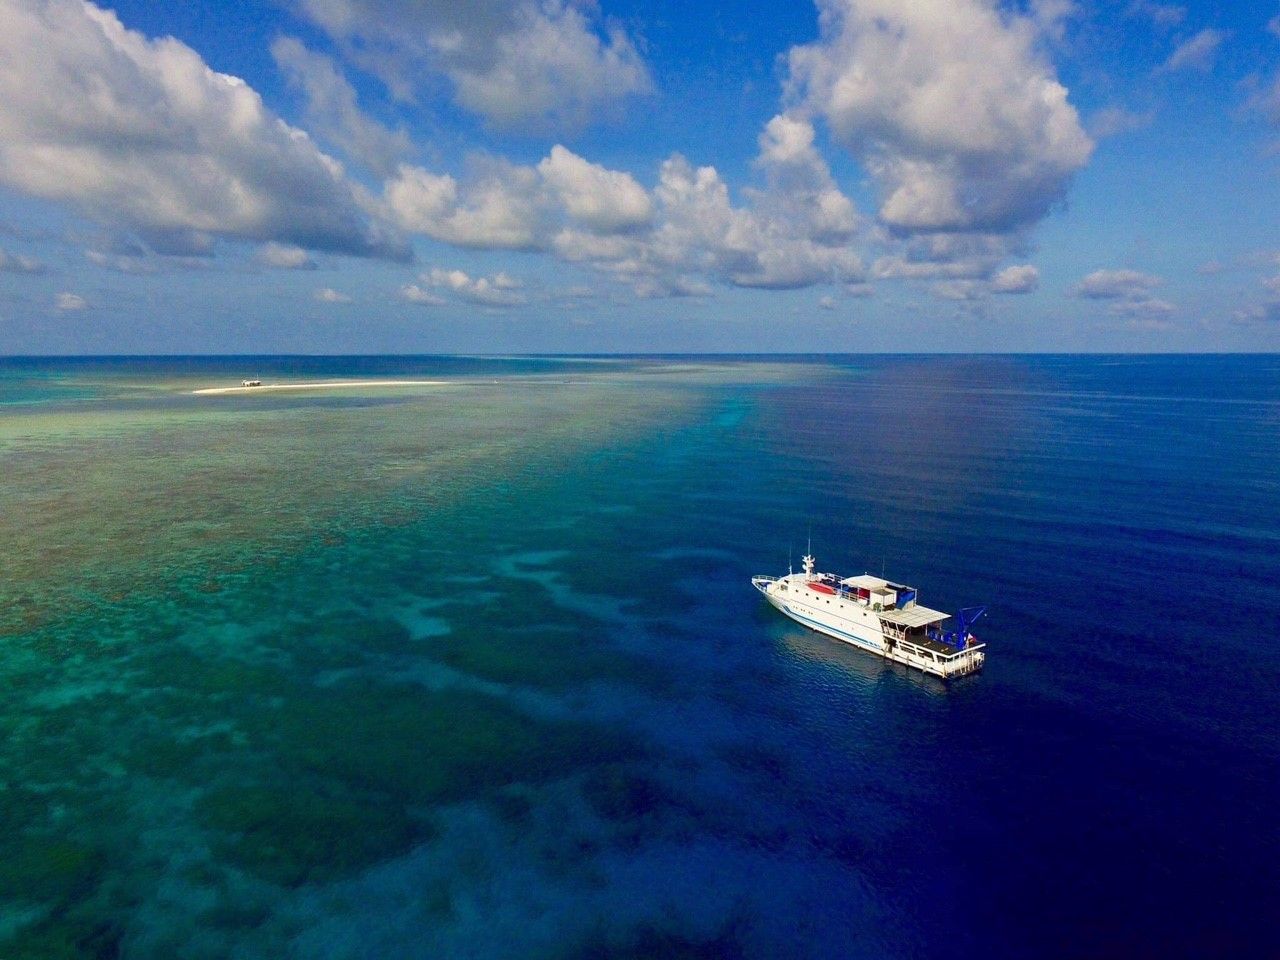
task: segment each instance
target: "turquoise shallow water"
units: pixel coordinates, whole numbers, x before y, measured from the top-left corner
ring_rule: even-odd
[[[590,362],[255,358],[252,372],[267,376],[393,375],[446,377],[451,387],[392,396],[191,398],[180,391],[240,376],[245,360],[8,361],[0,366],[3,712],[0,955],[7,957],[685,957],[1268,954],[1280,945],[1269,907],[1280,884],[1270,812],[1277,797],[1277,649],[1255,637],[1275,631],[1280,371],[1276,358],[913,358]],[[779,572],[811,528],[822,567],[878,570],[919,585],[931,606],[991,602],[989,671],[948,689],[807,633],[762,607],[747,581],[754,572]]]

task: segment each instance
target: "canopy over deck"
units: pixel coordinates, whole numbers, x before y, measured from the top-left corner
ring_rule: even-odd
[[[872,590],[898,586],[882,578],[869,574],[862,575],[845,578],[841,582],[844,586]]]
[[[922,626],[947,619],[950,614],[925,607],[918,604],[914,604],[904,609],[895,609],[882,611],[878,615],[884,620],[901,625],[908,628]]]

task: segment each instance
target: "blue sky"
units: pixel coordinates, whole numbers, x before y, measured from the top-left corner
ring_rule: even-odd
[[[0,353],[298,352],[1148,350],[1280,350],[1280,3],[1216,4],[1055,0],[1002,4],[978,0],[819,0],[818,5],[742,0],[713,5],[563,0],[298,0],[181,4],[0,0]]]

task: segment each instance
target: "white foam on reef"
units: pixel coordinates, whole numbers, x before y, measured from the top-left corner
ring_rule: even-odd
[[[203,388],[190,391],[196,395],[217,395],[289,390],[334,389],[378,387],[402,387],[441,386],[446,385],[448,381],[434,380],[355,380],[353,381],[333,381],[262,384],[254,386],[239,386]]]

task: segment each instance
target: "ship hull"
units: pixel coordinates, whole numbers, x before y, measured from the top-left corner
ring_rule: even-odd
[[[885,637],[877,612],[854,602],[811,589],[802,577],[792,576],[775,579],[759,576],[752,581],[771,605],[802,626],[863,651],[943,679],[948,679],[979,672],[986,657],[980,646],[945,654],[920,650],[909,652]]]

